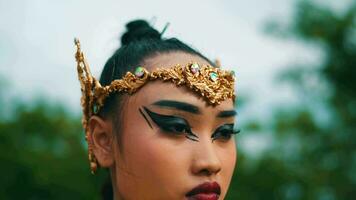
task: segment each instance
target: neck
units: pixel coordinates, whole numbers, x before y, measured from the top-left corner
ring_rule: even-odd
[[[110,173],[112,185],[113,196],[113,200],[123,200],[123,199],[118,190],[117,191],[118,185],[117,187],[116,173],[114,168],[112,168],[111,170],[110,168]]]

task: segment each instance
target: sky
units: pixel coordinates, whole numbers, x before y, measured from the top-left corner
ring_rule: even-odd
[[[249,112],[265,114],[269,111],[268,106],[288,99],[293,100],[293,95],[289,89],[282,87],[278,89],[274,81],[274,76],[294,61],[308,57],[310,50],[294,42],[280,40],[264,33],[263,28],[265,23],[271,19],[286,19],[290,18],[295,0],[249,1],[224,0],[220,1],[209,0],[205,1],[165,1],[161,0],[145,1],[86,1],[82,0],[72,1],[17,0],[11,1],[0,0],[0,76],[6,80],[10,89],[9,93],[29,100],[38,96],[44,96],[48,101],[62,102],[76,112],[80,112],[79,102],[80,96],[79,82],[77,78],[76,65],[74,58],[75,48],[73,44],[73,37],[80,38],[83,50],[88,60],[93,74],[98,78],[106,61],[119,46],[119,37],[125,30],[124,25],[131,20],[141,18],[149,20],[157,30],[162,30],[166,23],[171,24],[165,33],[164,37],[176,37],[191,45],[212,59],[218,58],[222,61],[223,68],[236,70],[237,76],[237,91],[244,99],[248,99]]]
[[[158,0],[143,1],[133,0],[128,1],[114,0],[101,1],[79,0],[46,1],[42,0],[14,0],[10,1],[0,0],[0,83],[6,83],[6,88],[0,88],[7,97],[19,97],[29,102],[40,96],[51,102],[64,104],[75,114],[81,114],[80,99],[80,85],[77,77],[76,64],[74,57],[75,49],[73,41],[74,37],[79,38],[93,75],[99,77],[105,62],[120,45],[119,38],[125,30],[125,24],[131,20],[142,18],[150,21],[157,30],[162,30],[168,21],[170,24],[163,37],[176,37],[195,48],[211,59],[220,58],[223,68],[235,70],[237,76],[236,89],[237,97],[245,100],[245,106],[238,111],[238,119],[242,122],[256,119],[264,121],[273,117],[272,111],[275,107],[296,103],[300,98],[289,85],[276,82],[276,75],[282,71],[288,69],[296,63],[315,63],[320,61],[320,52],[312,47],[303,45],[294,40],[285,40],[268,35],[263,31],[266,23],[271,20],[277,20],[286,24],[291,20],[295,6],[296,0],[272,0],[268,1],[254,0],[247,1],[237,0],[174,1]],[[253,135],[244,141],[245,149],[252,148],[256,151],[262,152],[267,143],[271,142],[268,133],[264,136],[258,135],[258,140]]]

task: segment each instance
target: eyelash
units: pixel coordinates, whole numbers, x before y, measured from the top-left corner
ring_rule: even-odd
[[[163,115],[155,113],[144,107],[145,110],[152,120],[152,121],[156,123],[159,128],[163,131],[170,134],[183,135],[181,134],[185,133],[190,136],[196,137],[192,132],[189,123],[184,119],[179,117],[166,115]],[[179,123],[176,122],[178,121]]]
[[[193,133],[189,124],[185,119],[178,117],[174,116],[162,115],[155,113],[144,107],[144,108],[147,113],[151,118],[158,126],[159,128],[167,134],[183,135],[185,134],[187,138],[193,140],[198,141],[197,139],[198,137]],[[217,128],[211,137],[214,140],[221,138],[224,140],[230,140],[232,135],[240,132],[240,130],[234,130],[230,127],[232,127],[235,125],[233,124],[225,124]],[[180,123],[174,123],[174,121],[180,121]],[[162,119],[157,119],[157,118],[161,118]]]
[[[215,140],[218,138],[213,136],[219,135],[217,134],[220,133],[221,133],[220,136],[223,140],[230,140],[233,134],[237,134],[241,131],[239,130],[232,130],[234,129],[227,130],[225,129],[224,131],[214,132],[214,134],[212,136],[213,140]],[[220,128],[219,126],[218,130]]]
[[[232,136],[232,135],[237,134],[241,131],[239,130],[237,130],[229,129],[226,128],[222,130],[217,132],[215,131],[211,137],[214,140],[221,138],[223,140],[230,140]],[[171,132],[172,132],[175,134],[179,135],[183,133],[192,133],[190,127],[183,124],[176,124],[176,126],[174,125],[168,126],[168,128],[166,127],[161,127],[164,131]],[[233,128],[233,124],[225,124],[216,129],[217,130],[221,129],[225,126],[232,126]],[[183,129],[184,130],[179,130],[179,128]],[[178,128],[176,127],[181,126]]]
[[[174,133],[179,135],[183,133],[191,133],[191,131],[190,127],[183,124],[181,124],[175,123],[177,124],[169,125],[161,125],[160,127],[163,131],[170,132]]]

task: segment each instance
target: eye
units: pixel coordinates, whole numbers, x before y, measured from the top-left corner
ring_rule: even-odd
[[[180,135],[189,133],[187,134],[190,134],[192,132],[190,126],[186,120],[180,117],[168,115],[162,115],[151,111],[145,107],[144,108],[145,110],[151,118],[154,123],[162,130],[165,132]]]
[[[173,133],[178,134],[190,133],[191,131],[190,127],[185,124],[177,123],[173,124],[175,123],[169,124],[171,123],[167,123],[165,124],[160,124],[160,128],[164,131]]]
[[[216,129],[211,137],[214,140],[219,139],[226,140],[224,141],[230,140],[232,135],[235,134],[237,134],[241,131],[239,130],[234,130],[234,124],[224,124]]]

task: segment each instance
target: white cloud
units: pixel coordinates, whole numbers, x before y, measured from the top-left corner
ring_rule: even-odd
[[[287,90],[279,90],[276,96],[272,81],[274,74],[295,58],[296,53],[303,58],[303,52],[307,52],[304,48],[291,42],[283,42],[272,39],[260,32],[262,24],[268,16],[278,16],[287,17],[293,5],[294,0],[284,1],[280,0],[268,1],[190,1],[186,0],[178,1],[165,1],[161,0],[151,1],[83,1],[45,1],[41,0],[7,1],[2,0],[0,4],[0,45],[2,46],[0,58],[0,74],[4,74],[12,82],[17,92],[28,98],[39,93],[47,94],[49,99],[61,101],[80,112],[79,104],[80,92],[75,66],[73,38],[77,36],[81,39],[82,45],[91,66],[93,74],[98,77],[106,61],[119,44],[118,37],[124,30],[124,25],[130,20],[137,18],[151,19],[154,15],[157,19],[155,25],[157,29],[163,29],[166,22],[170,22],[170,27],[164,35],[177,37],[200,50],[211,58],[219,57],[223,65],[237,70],[238,76],[237,88],[242,94],[247,94],[252,97],[254,101],[249,110],[256,115],[268,112],[268,104],[275,101],[279,94],[286,98],[293,98],[291,92]]]

